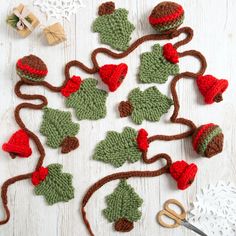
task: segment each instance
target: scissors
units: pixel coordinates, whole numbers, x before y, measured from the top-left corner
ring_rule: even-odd
[[[157,216],[157,220],[160,225],[167,228],[175,228],[181,225],[184,226],[189,229],[202,236],[207,236],[207,234],[206,234],[196,227],[188,222],[186,219],[186,212],[184,206],[178,201],[174,199],[168,199],[164,204],[164,209],[159,212]],[[170,206],[171,204],[177,206],[181,209],[181,213],[178,213],[170,208]],[[163,216],[167,217],[173,220],[175,222],[171,224],[169,224],[163,221]]]

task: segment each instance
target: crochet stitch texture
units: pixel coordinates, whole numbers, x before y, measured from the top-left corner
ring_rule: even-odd
[[[62,173],[62,168],[63,166],[59,164],[52,164],[48,166],[48,174],[46,178],[46,179],[36,186],[34,190],[36,195],[42,195],[46,198],[45,199],[49,205],[52,205],[58,202],[66,202],[74,198],[74,189],[72,185],[72,175],[67,173]]]
[[[102,43],[110,45],[112,48],[123,51],[127,49],[129,46],[129,42],[131,39],[131,34],[135,28],[133,24],[129,22],[128,17],[128,11],[125,9],[116,9],[112,14],[108,14],[100,16],[94,21],[93,26],[93,31],[100,33],[100,39]]]
[[[160,46],[160,44],[155,44],[152,49],[152,52],[146,52],[142,54],[141,55],[141,62],[139,74],[139,78],[141,82],[146,83],[165,83],[170,75],[175,75],[179,73],[179,68],[178,64],[174,64],[168,61],[163,55],[163,47]]]
[[[66,100],[66,106],[70,108],[74,108],[77,116],[78,120],[96,120],[104,118],[106,115],[106,100],[108,95],[106,91],[96,88],[98,81],[95,79],[90,79],[92,78],[83,80],[78,90],[70,95]]]

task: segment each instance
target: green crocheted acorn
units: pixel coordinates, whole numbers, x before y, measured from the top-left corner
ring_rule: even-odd
[[[86,79],[82,81],[80,86],[77,91],[70,94],[66,100],[66,106],[69,108],[74,108],[77,116],[78,120],[96,120],[104,118],[106,115],[106,101],[108,94],[106,91],[99,89],[96,87],[98,82],[96,79],[92,79],[90,78],[91,79]]]
[[[114,227],[116,231],[123,232],[128,232],[132,230],[134,226],[133,223],[134,222],[138,221],[141,217],[142,213],[140,212],[138,208],[142,206],[143,201],[130,185],[129,184],[128,185],[126,180],[121,180],[118,186],[114,191],[113,193],[106,197],[107,208],[103,210],[104,215],[109,222],[115,222]]]
[[[123,51],[127,49],[129,47],[129,43],[131,39],[131,34],[134,30],[135,28],[133,24],[129,22],[128,17],[128,11],[125,9],[119,9],[115,10],[115,6],[113,2],[107,2],[102,4],[99,8],[99,12],[98,12],[100,16],[94,21],[93,26],[93,31],[100,33],[100,39],[102,43],[109,45],[113,48],[119,50]]]
[[[164,95],[154,86],[149,88],[144,91],[142,91],[138,88],[135,89],[130,92],[128,99],[128,101],[123,101],[120,103],[118,108],[120,113],[120,117],[124,117],[131,116],[132,120],[137,124],[141,124],[144,120],[153,121],[159,121],[162,115],[168,112],[168,111],[173,104],[173,100]]]
[[[93,158],[95,160],[103,161],[103,162],[111,164],[115,167],[119,167],[123,165],[126,161],[133,163],[141,159],[142,153],[138,147],[136,140],[138,133],[137,131],[132,128],[127,127],[122,131],[124,132],[120,133],[113,131],[109,131],[106,136],[105,140],[101,141],[97,146],[94,153]]]
[[[40,128],[40,132],[45,136],[47,137],[47,145],[52,148],[57,148],[61,146],[62,148],[61,152],[63,153],[67,153],[75,149],[79,146],[79,142],[77,138],[74,136],[78,134],[79,128],[79,124],[72,122],[71,117],[71,113],[69,112],[61,111],[57,109],[47,108],[49,107],[44,107],[43,110],[44,114],[43,117],[43,121]]]
[[[141,63],[139,71],[139,78],[142,83],[165,83],[170,75],[175,75],[179,73],[179,65],[171,62],[166,59],[163,54],[163,48],[158,44],[154,44],[152,52],[146,52],[141,55]]]
[[[62,173],[62,168],[63,166],[59,164],[52,164],[47,167],[48,168],[43,168],[41,167],[39,171],[34,172],[32,176],[32,182],[35,186],[34,190],[36,195],[42,195],[46,198],[45,199],[49,205],[52,205],[59,202],[67,202],[72,199],[74,198],[74,189],[72,185],[72,175],[67,173]],[[37,178],[41,179],[40,181],[36,183],[35,179],[37,179]],[[43,173],[44,177],[42,178],[42,174],[41,170],[44,169]]]

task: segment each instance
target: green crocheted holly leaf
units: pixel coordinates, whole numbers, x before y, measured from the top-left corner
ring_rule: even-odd
[[[133,89],[129,95],[128,100],[131,104],[132,108],[131,118],[136,124],[140,124],[144,121],[142,120],[155,121],[159,121],[161,116],[166,113],[167,113],[170,108],[173,104],[173,100],[164,95],[154,86],[149,88],[142,92],[139,88]]]
[[[44,114],[43,117],[43,121],[40,128],[40,132],[45,136],[47,137],[47,145],[52,148],[58,148],[63,142],[67,137],[73,137],[78,134],[79,128],[79,124],[73,123],[71,117],[71,113],[69,112],[61,111],[57,109],[47,108],[49,107],[44,107],[43,110]]]
[[[100,33],[100,39],[102,43],[109,45],[113,48],[119,50],[123,51],[127,49],[129,46],[129,42],[131,39],[131,34],[134,30],[135,28],[133,24],[129,22],[128,17],[128,11],[125,9],[117,9],[111,14],[104,15],[100,16],[94,21],[93,26],[93,31]]]
[[[129,184],[128,185],[126,180],[121,180],[118,186],[114,191],[113,193],[106,197],[107,208],[103,210],[104,215],[109,222],[115,222],[119,220],[120,219],[126,219],[131,222],[135,222],[139,220],[140,219],[142,214],[138,209],[142,205],[143,201],[130,185]]]
[[[139,74],[139,78],[141,82],[146,83],[165,83],[170,75],[175,75],[179,73],[179,66],[178,64],[174,64],[166,60],[164,56],[163,57],[163,52],[162,48],[159,44],[155,44],[153,47],[153,51],[151,52],[146,52],[141,55],[141,62]]]
[[[98,81],[94,79],[89,78],[91,79],[85,79],[82,83],[79,90],[74,93],[71,94],[66,100],[66,106],[70,108],[74,108],[77,116],[78,120],[96,120],[104,118],[106,115],[106,100],[108,95],[106,91],[96,88]]]
[[[103,161],[103,162],[111,164],[115,167],[119,167],[123,165],[126,161],[133,163],[141,159],[142,154],[137,145],[136,140],[137,135],[137,131],[132,128],[127,127],[122,131],[124,132],[120,133],[113,131],[109,131],[106,136],[105,140],[101,141],[97,146],[94,153],[93,158],[95,160]]]
[[[59,202],[67,202],[72,199],[74,198],[74,189],[72,185],[72,175],[67,173],[62,173],[62,165],[58,164],[52,164],[48,166],[48,174],[45,180],[40,183],[40,184],[36,186],[34,190],[36,195],[42,195],[46,198],[45,199],[49,205],[52,205]]]

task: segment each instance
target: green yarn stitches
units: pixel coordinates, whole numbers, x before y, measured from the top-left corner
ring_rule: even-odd
[[[170,23],[162,26],[163,27],[159,26],[158,26],[157,30],[160,32],[161,32],[177,28],[183,23],[184,19],[184,14],[180,19]]]
[[[79,129],[79,124],[72,122],[71,117],[71,113],[69,112],[61,111],[57,109],[52,109],[44,106],[43,110],[44,114],[43,117],[43,121],[41,127],[40,126],[40,131],[43,135],[47,137],[47,145],[52,148],[58,148],[62,143],[65,138],[69,137],[73,137],[78,133]]]
[[[165,83],[170,75],[175,75],[179,73],[179,68],[178,64],[174,64],[166,60],[163,54],[162,48],[159,44],[155,44],[153,47],[153,51],[151,52],[146,52],[141,55],[141,62],[139,74],[139,78],[141,82],[146,83]]]
[[[93,31],[100,33],[100,39],[102,43],[110,45],[111,47],[115,49],[124,51],[125,50],[129,47],[129,42],[131,39],[131,34],[135,28],[133,24],[129,22],[128,17],[128,11],[125,9],[117,9],[111,14],[99,16],[94,22],[93,25]]]
[[[143,120],[154,121],[159,121],[161,116],[165,113],[167,113],[169,109],[173,103],[172,99],[171,99],[164,95],[154,86],[149,88],[144,91],[140,91],[140,89],[139,88],[133,89],[129,95],[128,100],[131,104],[133,109],[132,112],[131,117],[133,121],[137,124],[141,124]]]
[[[16,71],[19,76],[19,77],[33,81],[38,82],[45,80],[44,79],[44,77],[37,77],[39,78],[35,77],[31,77],[30,75],[27,75],[23,73],[19,70],[16,70]]]
[[[75,109],[78,120],[88,119],[89,120],[97,120],[105,117],[106,115],[106,106],[107,92],[103,90],[96,88],[98,81],[94,79],[85,79],[82,83],[79,90],[76,92],[70,95],[70,97],[66,99],[66,106]]]
[[[138,148],[136,141],[137,133],[134,129],[128,127],[124,128],[123,133],[119,133],[114,131],[109,131],[107,134],[106,139],[100,142],[97,146],[94,153],[93,158],[95,160],[103,161],[103,162],[112,164],[115,167],[119,167],[123,165],[126,161],[133,163],[141,159],[142,154]]]
[[[48,166],[48,174],[45,180],[38,185],[36,186],[34,190],[36,195],[43,195],[50,206],[58,202],[66,202],[74,198],[74,189],[72,185],[72,175],[67,173],[62,173],[62,165],[58,164],[52,164]]]
[[[142,205],[143,201],[134,190],[130,185],[128,185],[126,180],[121,180],[118,186],[114,191],[113,193],[106,197],[107,208],[103,210],[104,215],[109,222],[114,222],[120,219],[126,219],[131,222],[135,222],[139,220],[140,219],[142,214],[138,209]]]

